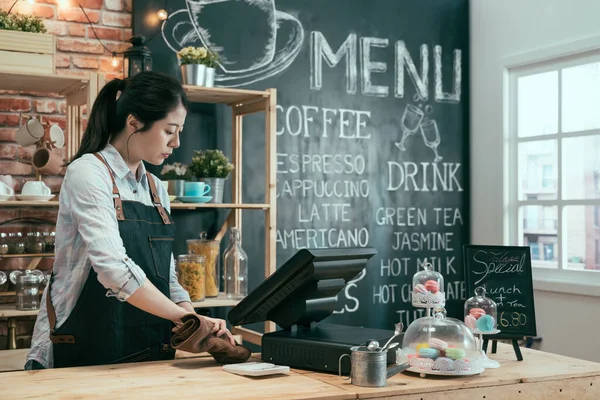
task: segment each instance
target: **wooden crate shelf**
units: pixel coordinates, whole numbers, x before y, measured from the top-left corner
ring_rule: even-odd
[[[59,95],[66,96],[76,91],[85,89],[90,83],[90,77],[75,77],[63,75],[47,74],[40,74],[18,73],[0,73],[0,89],[5,90],[15,90],[33,92],[41,92],[54,93]]]
[[[222,239],[228,228],[235,227],[242,230],[242,210],[259,210],[264,212],[265,224],[264,234],[265,242],[265,254],[264,278],[270,276],[276,269],[276,116],[277,94],[276,89],[256,90],[183,86],[190,102],[220,104],[230,107],[233,117],[231,129],[232,141],[232,162],[235,167],[231,175],[231,203],[216,204],[212,203],[199,204],[171,202],[171,210],[230,209],[229,214],[215,239]],[[79,148],[83,131],[81,120],[84,105],[89,111],[98,93],[105,83],[103,75],[92,73],[87,77],[60,76],[55,74],[49,75],[13,71],[0,73],[0,90],[16,90],[30,92],[56,93],[65,97],[67,104],[66,157],[71,158]],[[265,197],[262,203],[244,203],[242,196],[242,120],[245,115],[263,113],[265,120],[264,134],[265,142],[264,154],[265,162]],[[56,197],[50,201],[0,201],[0,207],[26,207],[45,208],[58,207],[59,203]],[[235,306],[239,301],[229,300],[222,292],[218,297],[192,303],[197,308],[228,307]],[[14,304],[0,304],[0,318],[7,318],[14,324],[14,318],[37,315],[38,311],[17,311]],[[255,344],[258,333],[238,327],[233,327],[242,333],[245,339]],[[32,263],[37,262],[43,257],[54,256],[43,254],[31,255],[23,254],[10,257],[32,257]],[[275,323],[265,322],[265,332],[275,331]],[[9,293],[2,296],[11,296],[15,293]]]

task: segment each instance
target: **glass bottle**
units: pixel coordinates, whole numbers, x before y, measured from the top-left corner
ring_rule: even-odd
[[[241,234],[239,228],[230,228],[230,244],[224,255],[224,270],[225,292],[228,299],[241,299],[248,295],[248,272],[247,265],[248,261],[246,252],[241,248]]]

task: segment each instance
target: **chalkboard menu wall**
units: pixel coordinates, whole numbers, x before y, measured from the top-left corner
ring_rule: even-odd
[[[460,316],[466,295],[461,246],[469,241],[468,125],[468,69],[469,63],[468,0],[246,0],[212,1],[168,1],[169,18],[162,27],[162,33],[148,44],[154,56],[154,69],[180,76],[174,51],[188,45],[202,45],[199,34],[210,35],[210,42],[220,47],[228,72],[217,79],[218,86],[252,89],[277,88],[277,267],[301,248],[373,246],[378,252],[364,272],[358,275],[340,295],[337,309],[327,322],[392,329],[395,322],[402,321],[406,326],[425,311],[411,307],[411,277],[426,260],[446,277],[447,308],[450,316]],[[264,202],[264,115],[244,118],[243,198],[245,202]],[[250,258],[250,290],[261,282],[264,266],[264,217],[259,211],[243,211],[243,246]],[[134,6],[134,33],[152,36],[159,28],[150,25],[144,15],[164,7],[164,1],[135,1]],[[230,153],[231,115],[226,107],[216,107],[217,145]],[[185,134],[200,134],[188,126]]]

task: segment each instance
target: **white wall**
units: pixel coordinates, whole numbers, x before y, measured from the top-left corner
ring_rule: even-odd
[[[472,242],[478,244],[506,244],[503,220],[504,195],[502,185],[504,177],[502,169],[503,121],[502,111],[503,93],[502,71],[506,64],[506,58],[567,42],[575,41],[600,34],[600,0],[471,0],[470,32],[471,38],[471,61],[470,65],[471,81],[471,138]],[[594,297],[535,290],[535,294],[538,334],[543,337],[541,350],[600,362],[600,345],[597,339],[600,328],[600,292]],[[590,327],[583,329],[584,324]]]

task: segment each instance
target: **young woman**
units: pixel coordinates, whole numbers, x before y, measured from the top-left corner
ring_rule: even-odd
[[[68,166],[60,192],[56,234],[55,260],[51,280],[43,296],[25,369],[51,368],[171,359],[175,352],[170,346],[172,323],[194,311],[188,293],[178,284],[175,274],[172,249],[175,227],[169,213],[170,209],[168,194],[157,178],[145,170],[142,160],[155,165],[161,165],[180,144],[179,139],[186,117],[188,105],[186,95],[178,81],[164,74],[153,72],[144,72],[123,80],[114,79],[101,90],[92,108],[79,151]],[[211,321],[218,336],[225,334],[231,343],[235,343],[223,320],[204,317]]]

